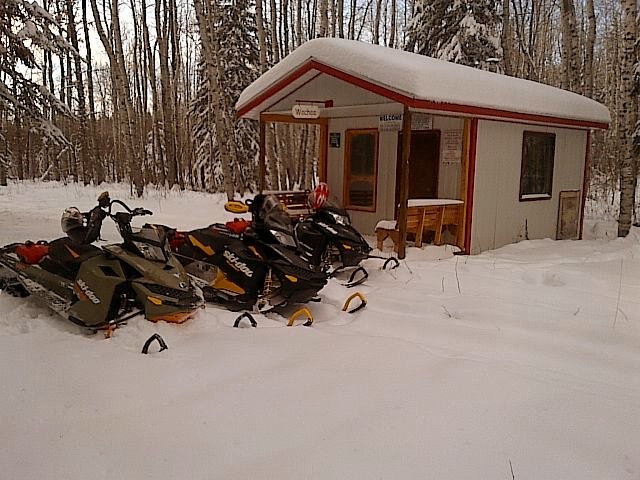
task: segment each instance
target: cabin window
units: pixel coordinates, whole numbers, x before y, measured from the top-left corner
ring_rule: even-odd
[[[357,210],[375,211],[376,203],[377,168],[378,146],[378,129],[368,129],[364,130],[346,130],[345,159],[345,189],[344,193],[345,199],[344,203],[346,208]]]
[[[523,135],[522,160],[520,186],[520,201],[550,199],[552,195],[553,174],[555,150],[555,134],[542,132],[525,131]]]

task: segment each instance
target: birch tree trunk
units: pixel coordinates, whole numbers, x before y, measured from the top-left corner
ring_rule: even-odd
[[[337,24],[338,28],[337,35],[340,38],[344,38],[345,34],[344,29],[344,0],[336,0],[336,8]]]
[[[137,152],[133,144],[134,132],[133,119],[133,111],[129,84],[126,72],[120,27],[118,0],[111,0],[111,24],[113,29],[111,39],[106,34],[97,5],[97,0],[91,0],[92,11],[95,26],[109,60],[118,100],[118,105],[122,134],[124,135],[125,147],[129,168],[130,177],[138,196],[142,196],[144,188],[143,177]]]
[[[396,47],[396,41],[397,19],[397,4],[396,0],[391,0],[391,13],[390,28],[389,47],[394,48]]]
[[[86,54],[87,76],[88,109],[89,125],[91,134],[91,138],[89,143],[90,153],[92,160],[92,177],[97,184],[102,183],[105,179],[104,168],[102,162],[102,156],[100,151],[96,148],[97,142],[96,120],[95,109],[95,99],[93,77],[93,65],[92,54],[87,17],[87,9],[86,0],[81,0],[83,30]]]
[[[141,167],[146,173],[145,178],[146,182],[156,183],[156,174],[155,170],[147,159],[146,137],[148,128],[146,104],[146,85],[145,81],[146,77],[145,67],[146,63],[145,59],[144,46],[140,39],[141,28],[139,24],[138,15],[137,0],[131,0],[130,3],[132,13],[133,33],[134,31],[132,48],[133,60],[133,64],[131,67],[133,71],[134,101],[134,110],[138,125],[135,143],[137,147]]]
[[[264,25],[264,19],[263,0],[256,0],[256,21],[258,41],[259,46],[260,64],[260,72],[265,73],[268,67],[267,58],[267,52],[266,35]]]
[[[278,30],[277,28],[278,24],[277,9],[276,0],[270,0],[271,34],[271,39],[272,60],[273,64],[280,62],[280,54],[278,34]]]
[[[576,15],[573,0],[561,0],[562,20],[563,66],[565,77],[565,87],[569,90],[576,92],[580,92],[580,64],[579,57],[580,53],[578,37],[576,25]]]
[[[281,46],[280,50],[282,53],[282,58],[289,54],[289,30],[290,26],[289,21],[289,0],[280,0],[280,13],[281,11],[280,20],[281,32],[280,36],[281,42]]]
[[[224,189],[228,199],[232,200],[234,196],[234,187],[231,166],[231,153],[235,151],[235,136],[233,130],[228,130],[224,116],[226,112],[221,108],[224,104],[221,92],[221,79],[220,70],[222,60],[218,58],[219,44],[214,20],[215,14],[212,8],[213,4],[205,5],[203,0],[194,0],[194,3],[202,45],[203,53],[209,80],[211,101],[209,107],[209,115],[213,116],[213,120],[218,148],[220,153]]]
[[[510,6],[510,0],[502,0],[502,23],[503,25],[501,39],[501,43],[503,51],[503,65],[505,74],[509,76],[513,75],[512,59],[513,53],[512,30],[509,4]]]
[[[594,80],[593,75],[593,69],[594,49],[596,38],[596,20],[593,0],[587,0],[586,5],[586,12],[588,23],[585,47],[584,74],[584,81],[583,94],[588,97],[593,98],[593,84]]]
[[[78,115],[80,131],[80,143],[81,147],[80,154],[80,159],[82,170],[83,183],[87,185],[91,179],[89,151],[89,140],[88,135],[87,120],[81,59],[79,55],[74,55],[76,82],[76,88],[78,104]],[[73,0],[67,0],[66,2],[68,21],[67,31],[72,45],[76,51],[79,51],[79,45],[73,8]]]
[[[146,0],[142,0],[141,8],[142,14],[142,25],[143,41],[146,54],[145,59],[151,92],[152,98],[152,106],[151,110],[152,120],[152,126],[151,130],[152,140],[152,155],[157,177],[157,181],[162,185],[166,185],[166,172],[163,160],[164,156],[162,152],[162,147],[160,143],[160,130],[161,114],[159,110],[160,103],[157,88],[155,57],[151,47],[146,10],[147,9]]]
[[[2,132],[6,132],[6,121],[5,119],[6,111],[0,113],[0,140],[3,145],[3,152],[0,156],[0,186],[8,186],[7,180],[8,154],[8,148],[7,141],[5,136]]]
[[[375,17],[374,17],[372,29],[373,29],[373,40],[372,40],[374,44],[380,44],[380,26],[381,16],[382,0],[375,0],[376,4]]]
[[[356,0],[351,0],[350,3],[350,13],[348,25],[348,39],[355,39],[355,29],[356,7]]]
[[[326,37],[328,33],[328,0],[320,0],[319,7],[319,14],[320,18],[318,32],[318,37]]]
[[[623,0],[622,5],[624,10],[622,48],[620,65],[621,69],[621,80],[620,137],[621,152],[623,156],[621,160],[620,177],[620,209],[618,221],[618,236],[623,237],[629,233],[635,204],[635,193],[637,182],[637,165],[633,142],[633,134],[636,127],[638,115],[634,87],[633,69],[637,61],[635,57],[635,44],[637,40],[637,7],[636,0]]]
[[[174,108],[172,80],[169,68],[169,25],[167,4],[167,0],[157,0],[155,5],[156,33],[158,47],[160,70],[161,110],[163,129],[164,163],[167,167],[167,182],[169,189],[178,183],[177,174],[176,148],[175,139],[175,128],[173,116],[173,112]]]
[[[303,42],[302,18],[302,0],[297,0],[296,6],[295,25],[295,29],[296,47],[302,44]]]

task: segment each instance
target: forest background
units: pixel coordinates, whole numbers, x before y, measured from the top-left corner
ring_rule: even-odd
[[[618,206],[618,235],[626,236],[635,217],[640,133],[638,126],[639,47],[638,43],[638,0],[257,0],[88,0],[1,0],[0,5],[0,189],[9,178],[91,183],[128,182],[139,196],[147,186],[226,192],[227,196],[257,189],[257,122],[236,119],[234,105],[242,90],[271,66],[309,39],[328,36],[353,39],[405,50],[564,88],[597,100],[611,109],[611,128],[592,134],[589,196]],[[267,126],[267,186],[273,189],[311,187],[316,178],[319,135],[313,126],[280,124]]]

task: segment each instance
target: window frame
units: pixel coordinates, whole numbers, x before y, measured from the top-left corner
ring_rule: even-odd
[[[379,130],[376,128],[362,128],[360,129],[349,129],[345,130],[344,172],[343,193],[343,202],[344,208],[356,211],[375,212],[377,208],[377,192],[378,170],[379,146]],[[351,175],[351,147],[353,137],[359,134],[373,135],[375,139],[374,172],[372,175]],[[373,184],[373,201],[372,205],[367,207],[359,205],[351,205],[349,195],[349,186],[355,180],[372,180]]]
[[[523,132],[522,141],[521,167],[520,178],[519,199],[521,202],[528,201],[532,201],[549,200],[553,198],[553,187],[555,160],[556,148],[556,134],[551,132],[533,131],[526,130]],[[525,186],[525,182],[524,182],[527,158],[525,158],[525,144],[527,136],[533,136],[551,138],[553,143],[552,155],[550,160],[549,171],[550,178],[549,181],[549,192],[542,192],[528,193],[524,191]]]

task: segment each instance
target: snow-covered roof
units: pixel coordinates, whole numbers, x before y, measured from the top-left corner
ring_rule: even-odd
[[[306,42],[265,73],[243,91],[236,105],[238,116],[257,119],[262,111],[288,95],[318,74],[330,75],[413,108],[456,113],[467,116],[511,119],[518,121],[558,124],[588,128],[607,128],[611,118],[607,107],[589,98],[551,86],[451,63],[412,53],[357,41],[334,38],[320,38]]]

